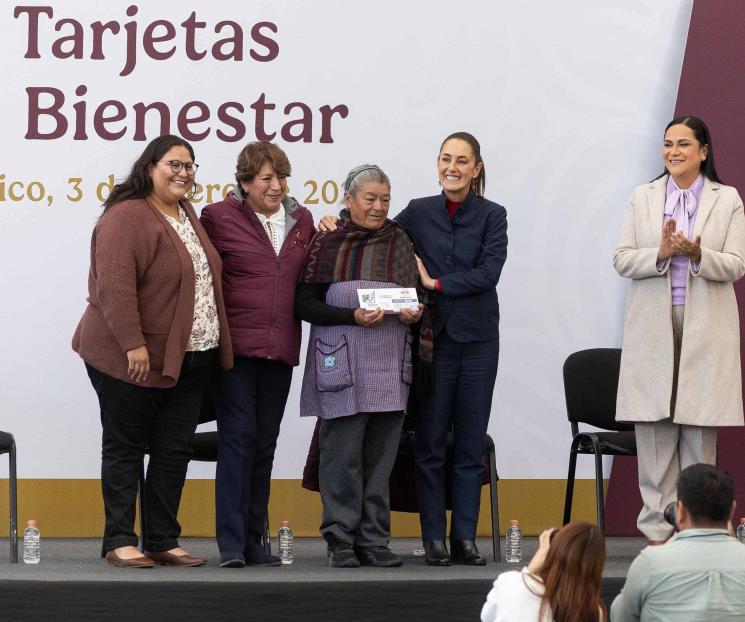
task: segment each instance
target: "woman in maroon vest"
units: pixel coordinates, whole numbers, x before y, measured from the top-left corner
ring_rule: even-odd
[[[279,557],[264,554],[260,541],[265,519],[275,447],[291,382],[292,368],[299,363],[300,323],[293,314],[295,287],[314,228],[311,212],[287,195],[287,182],[291,169],[287,156],[279,147],[267,142],[255,142],[247,145],[238,156],[236,176],[238,187],[224,201],[207,206],[202,212],[201,221],[223,260],[223,279],[229,327],[235,354],[234,367],[222,375],[216,391],[215,404],[219,434],[218,461],[216,475],[216,503],[217,537],[222,567],[242,567],[246,565],[278,565]]]

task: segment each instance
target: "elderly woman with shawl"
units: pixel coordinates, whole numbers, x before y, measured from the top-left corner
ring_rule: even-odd
[[[417,286],[418,276],[416,261],[409,238],[395,222],[387,218],[390,202],[390,181],[377,165],[362,165],[351,170],[345,181],[344,209],[336,231],[318,232],[311,242],[302,275],[296,291],[295,312],[298,317],[312,324],[301,396],[301,415],[319,417],[319,477],[323,514],[320,531],[327,542],[330,567],[400,566],[403,560],[389,550],[390,524],[388,481],[396,456],[412,376],[410,324],[419,321],[423,308],[404,309],[398,314],[385,314],[382,310],[366,311],[358,306],[358,289]]]

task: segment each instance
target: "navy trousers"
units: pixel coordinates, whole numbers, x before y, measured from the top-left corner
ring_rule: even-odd
[[[444,331],[434,339],[433,366],[433,393],[429,405],[421,409],[416,424],[416,474],[417,496],[423,541],[444,540],[446,528],[445,456],[448,433],[452,426],[453,439],[451,499],[453,508],[451,519],[450,538],[461,540],[475,540],[484,462],[484,442],[491,409],[493,392],[497,371],[499,348],[499,339],[481,342],[461,343],[453,341]]]
[[[247,552],[260,548],[260,538],[263,530],[270,490],[270,481],[275,449],[292,377],[292,367],[283,363],[258,358],[236,357],[233,368],[223,373],[217,388],[214,401],[219,435],[215,490],[216,494],[216,523],[217,539],[222,558],[243,557]]]

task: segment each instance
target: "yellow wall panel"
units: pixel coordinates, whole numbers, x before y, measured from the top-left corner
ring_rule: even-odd
[[[99,480],[83,479],[19,479],[18,512],[19,532],[23,530],[26,519],[37,519],[43,537],[100,537],[103,527],[103,507]],[[531,480],[503,480],[499,482],[500,533],[504,533],[510,519],[518,519],[525,535],[535,535],[548,526],[560,526],[562,516],[566,481],[554,479]],[[320,496],[301,487],[300,480],[273,480],[269,509],[271,533],[275,533],[281,520],[289,520],[297,537],[317,537],[321,511]],[[210,480],[187,480],[185,487],[179,516],[184,536],[213,537],[215,516],[214,503],[214,482]],[[573,519],[595,520],[594,480],[576,480]],[[418,515],[394,512],[392,518],[393,537],[420,537]],[[484,537],[491,534],[490,505],[488,487],[482,487],[482,506],[477,533]],[[0,479],[0,535],[8,536],[8,481]]]

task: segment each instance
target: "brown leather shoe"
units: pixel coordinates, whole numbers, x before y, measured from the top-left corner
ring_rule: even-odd
[[[149,559],[158,564],[169,566],[174,566],[193,567],[205,565],[207,563],[207,559],[188,555],[176,555],[166,551],[160,552],[145,552],[145,554]]]
[[[128,559],[120,557],[116,554],[115,550],[111,550],[106,553],[105,558],[108,563],[120,568],[152,568],[156,565],[153,560],[146,556],[142,556]]]

